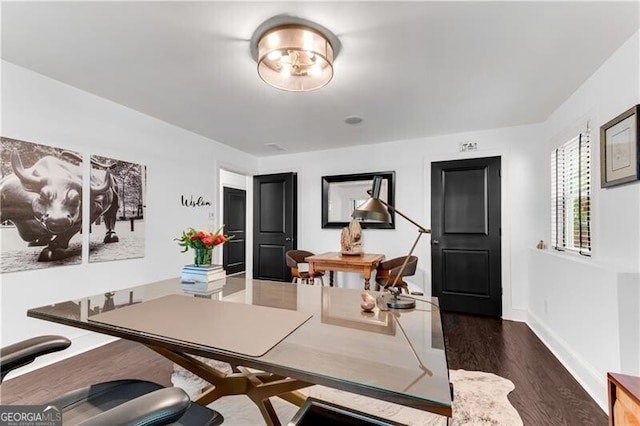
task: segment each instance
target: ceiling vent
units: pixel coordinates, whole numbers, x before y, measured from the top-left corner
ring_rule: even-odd
[[[286,151],[286,149],[280,145],[276,143],[265,143],[264,146],[272,149],[278,151]]]

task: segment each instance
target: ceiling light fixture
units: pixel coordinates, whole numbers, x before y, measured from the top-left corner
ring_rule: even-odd
[[[336,56],[339,45],[335,36],[321,26],[299,18],[284,16],[277,16],[263,23],[255,33],[251,41],[251,48],[254,58],[258,64],[258,73],[261,79],[272,86],[282,90],[300,92],[316,90],[326,85],[333,77],[333,62]]]

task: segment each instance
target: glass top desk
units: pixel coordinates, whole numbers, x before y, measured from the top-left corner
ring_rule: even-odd
[[[302,285],[228,277],[215,283],[208,292],[185,292],[177,278],[27,310],[27,316],[140,342],[214,385],[194,400],[205,405],[225,395],[246,394],[259,408],[267,424],[279,425],[268,397],[276,395],[300,406],[306,397],[296,390],[315,384],[319,384],[451,417],[452,407],[447,364],[439,310],[428,302],[418,301],[415,309],[382,311],[376,307],[372,313],[362,313],[360,307],[360,290]],[[209,342],[218,335],[235,335],[241,341],[252,341],[256,336],[256,330],[270,318],[280,314],[303,315],[303,321],[263,353],[252,355],[229,350]],[[234,373],[226,374],[204,363],[193,355],[228,362],[233,366]],[[211,315],[237,311],[247,312],[240,317],[232,315],[211,320]],[[161,301],[188,306],[188,310],[168,305]],[[132,319],[131,313],[136,321],[119,325],[118,320]],[[100,321],[106,314],[111,320]],[[166,330],[157,324],[167,323]]]

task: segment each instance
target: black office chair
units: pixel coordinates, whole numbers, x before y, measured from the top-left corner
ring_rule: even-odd
[[[62,412],[64,426],[80,424],[85,425],[133,425],[156,426],[173,424],[178,425],[193,425],[212,426],[221,424],[224,420],[221,414],[206,407],[191,402],[185,391],[180,388],[167,388],[152,382],[141,380],[118,380],[98,384],[75,390],[53,400],[42,402],[54,406]],[[66,349],[72,342],[63,336],[38,336],[0,349],[0,384],[8,373],[32,362],[39,356]]]

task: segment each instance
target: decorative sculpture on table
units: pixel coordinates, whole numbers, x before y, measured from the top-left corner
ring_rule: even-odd
[[[362,300],[360,305],[362,310],[365,312],[372,312],[376,305],[376,300],[373,296],[366,292],[362,292],[364,293],[361,293],[361,298]]]
[[[341,253],[347,255],[358,255],[361,253],[362,235],[362,231],[358,220],[352,220],[348,227],[343,227],[341,234]]]

